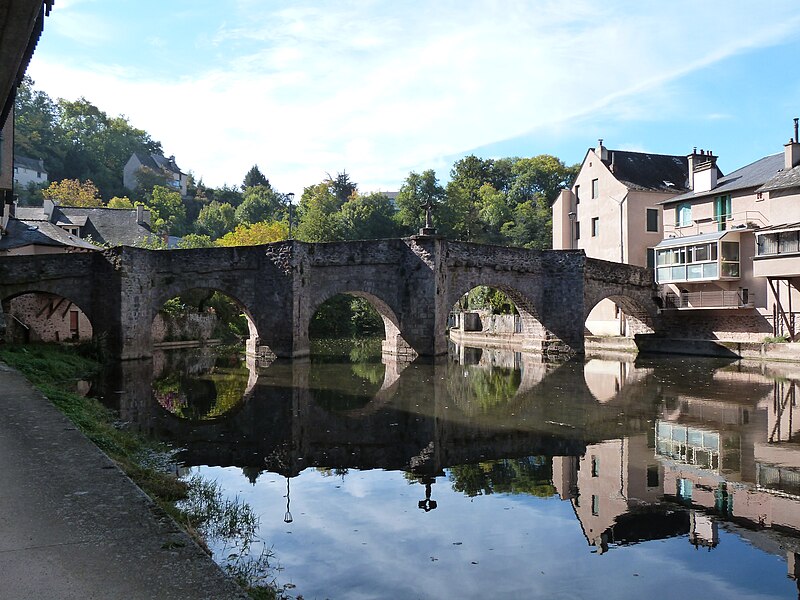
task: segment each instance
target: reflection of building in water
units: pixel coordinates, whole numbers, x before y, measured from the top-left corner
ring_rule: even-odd
[[[775,381],[769,386],[761,385],[761,394],[730,395],[724,399],[707,399],[682,395],[668,400],[655,428],[657,454],[663,459],[664,468],[663,495],[692,508],[690,541],[697,546],[715,547],[720,541],[714,526],[719,517],[733,524],[725,525],[767,552],[787,555],[789,575],[795,579],[798,565],[796,552],[800,549],[800,538],[783,536],[778,544],[771,537],[785,533],[800,534],[800,446],[790,442],[796,439],[798,426],[793,419],[795,404],[795,382]],[[737,374],[728,372],[729,380]],[[746,529],[738,529],[735,524],[743,525]]]
[[[662,492],[661,484],[662,476],[658,461],[648,447],[646,434],[633,437],[607,441],[588,446],[584,457],[557,457],[553,459],[553,480],[560,497],[571,501],[588,543],[603,553],[609,543],[628,543],[686,533],[685,515],[657,515],[659,498]]]
[[[592,358],[584,364],[584,379],[589,390],[598,402],[605,403],[615,398],[620,392],[624,386],[641,381],[650,374],[653,370],[635,367],[632,361],[611,360]]]

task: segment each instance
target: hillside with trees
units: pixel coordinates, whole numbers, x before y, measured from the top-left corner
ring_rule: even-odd
[[[161,144],[146,131],[133,126],[125,116],[111,117],[84,97],[74,101],[53,99],[26,78],[19,90],[15,108],[16,127],[15,150],[18,154],[44,160],[51,183],[47,189],[17,190],[21,204],[38,204],[46,197],[65,205],[129,208],[141,203],[149,208],[154,232],[182,237],[181,247],[261,244],[288,238],[291,218],[293,238],[309,242],[386,238],[414,234],[424,224],[426,203],[433,206],[434,223],[439,233],[456,240],[545,249],[551,246],[551,204],[560,188],[570,185],[578,170],[549,155],[485,159],[470,155],[455,162],[444,185],[433,170],[408,173],[394,199],[382,192],[362,191],[346,170],[306,186],[296,206],[290,207],[286,195],[272,187],[268,177],[255,165],[244,175],[241,186],[207,187],[190,174],[188,192],[184,197],[170,186],[161,172],[142,172],[135,191],[126,190],[122,184],[123,168],[133,152],[163,154]]]

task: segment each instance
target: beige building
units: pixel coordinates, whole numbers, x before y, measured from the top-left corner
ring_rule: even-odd
[[[606,148],[600,139],[598,147],[588,150],[572,188],[561,192],[553,205],[553,249],[583,249],[589,257],[647,267],[654,267],[654,248],[664,237],[661,205],[665,200],[689,190],[687,157],[615,150]],[[625,320],[611,300],[600,303],[587,320],[587,327],[594,335],[618,335],[626,333]]]
[[[687,311],[686,322],[703,320],[703,337],[758,342],[767,335],[784,334],[793,339],[797,336],[794,307],[800,307],[797,285],[800,274],[800,144],[795,137],[785,145],[784,152],[764,157],[723,177],[717,177],[716,158],[711,152],[694,152],[688,157],[692,187],[690,192],[671,198],[662,204],[664,211],[664,240],[657,245],[656,281],[661,287],[664,311]]]

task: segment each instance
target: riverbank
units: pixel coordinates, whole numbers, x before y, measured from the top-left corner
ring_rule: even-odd
[[[0,527],[4,533],[0,542],[0,597],[18,600],[46,598],[73,599],[100,598],[218,599],[249,598],[245,592],[222,572],[215,562],[152,500],[40,392],[18,372],[0,362],[0,386],[3,400],[4,418],[0,420],[0,454],[5,458],[0,478]]]
[[[800,343],[742,342],[719,340],[682,339],[662,337],[654,334],[646,334],[633,337],[611,336],[585,336],[585,352],[589,354],[593,353],[620,352],[636,354],[671,354],[689,356],[698,356],[784,362],[800,362]],[[453,342],[467,346],[473,345],[481,347],[515,351],[530,351],[532,347],[525,345],[520,334],[481,332],[466,332],[452,328],[448,333]]]

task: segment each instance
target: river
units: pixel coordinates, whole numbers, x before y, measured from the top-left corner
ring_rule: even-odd
[[[363,342],[342,352],[332,347],[311,359],[259,364],[206,349],[157,353],[153,360],[124,363],[100,385],[100,394],[132,425],[181,449],[175,456],[187,478],[198,474],[217,483],[221,497],[248,504],[257,522],[245,546],[224,536],[211,536],[210,545],[218,562],[245,561],[271,553],[269,576],[296,598],[675,598],[679,597],[796,598],[800,571],[800,419],[794,416],[800,366],[686,358],[602,357],[556,362],[518,353],[455,347],[446,359],[405,363],[382,360],[375,344]]]

